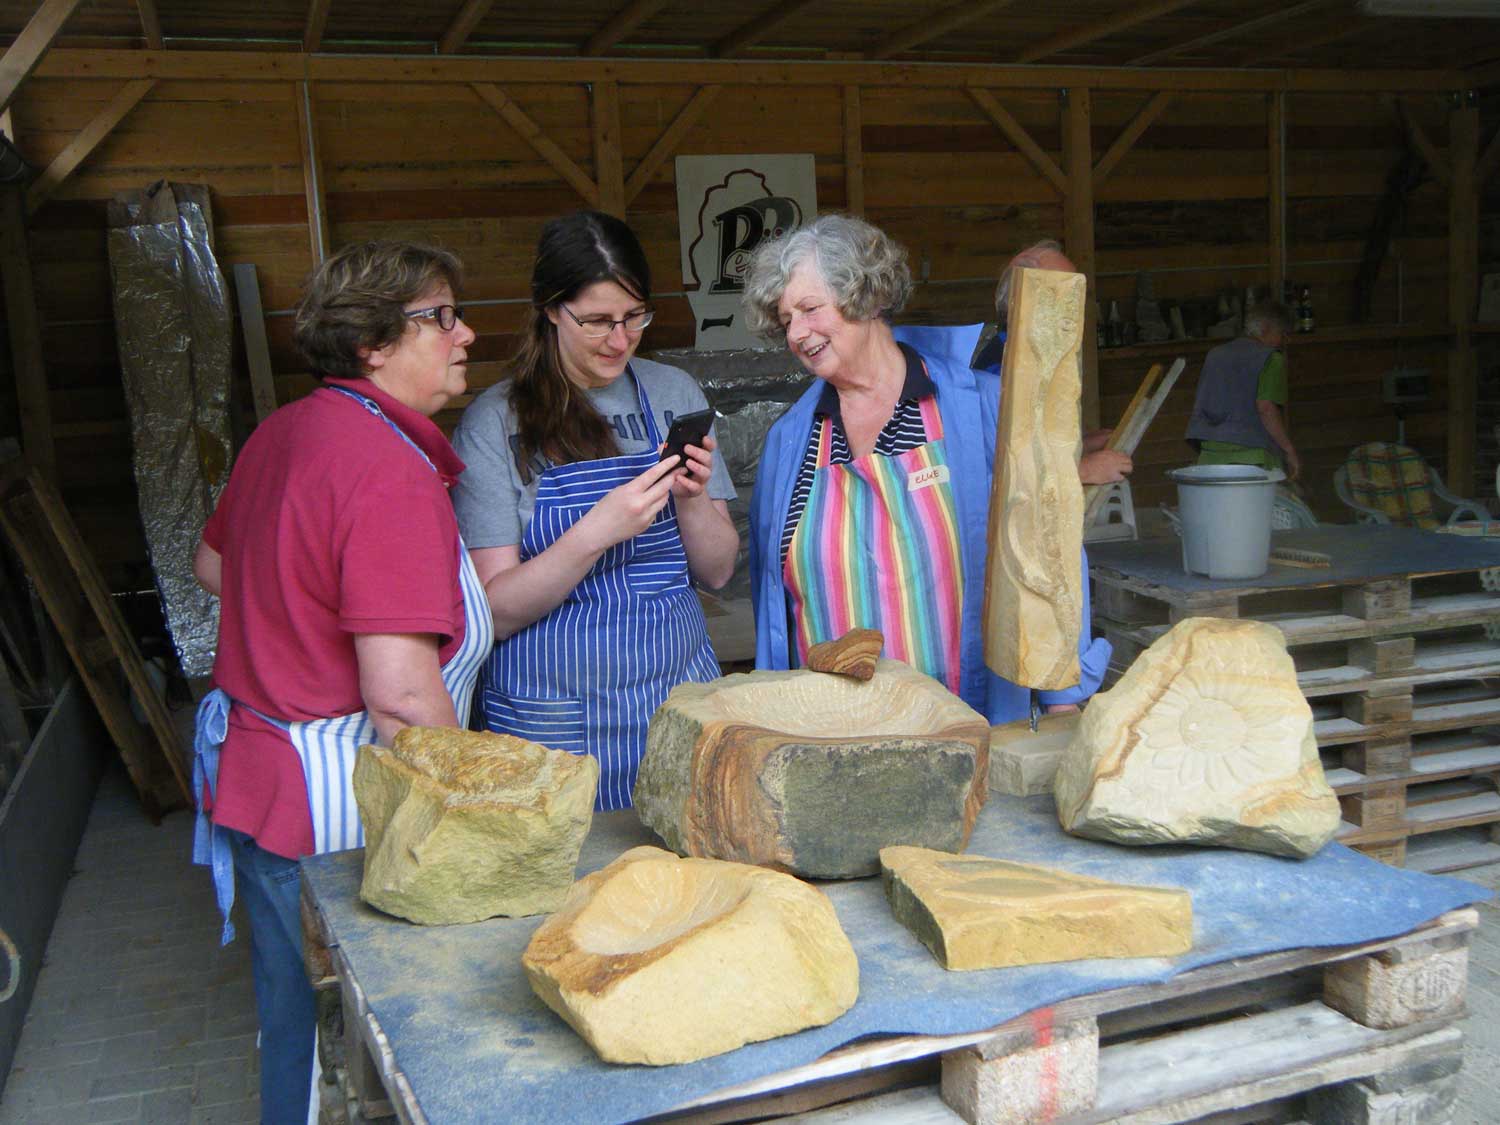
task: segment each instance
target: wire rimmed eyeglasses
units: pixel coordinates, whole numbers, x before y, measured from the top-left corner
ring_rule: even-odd
[[[564,304],[561,306],[581,329],[583,335],[589,338],[603,338],[609,336],[616,325],[622,326],[627,333],[633,335],[641,333],[651,322],[654,316],[654,309],[629,314],[625,318],[617,320],[602,316],[596,317],[580,318]]]
[[[404,312],[404,316],[409,319],[423,319],[435,321],[442,331],[451,331],[459,320],[463,319],[465,315],[465,307],[448,304],[443,304],[437,306]]]

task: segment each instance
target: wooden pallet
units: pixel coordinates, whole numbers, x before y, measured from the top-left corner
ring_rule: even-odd
[[[169,810],[193,804],[177,731],[101,575],[60,498],[44,478],[18,460],[0,468],[0,527],[20,558],[124,762],[146,812],[155,820]],[[145,716],[144,726],[132,710],[132,701]]]
[[[1190,1121],[1233,1109],[1239,1122],[1289,1120],[1288,1113],[1319,1124],[1376,1119],[1367,1110],[1395,1099],[1411,1110],[1441,1099],[1456,1081],[1463,1040],[1455,1022],[1465,1014],[1468,944],[1479,913],[1465,907],[1408,933],[1355,946],[1285,951],[1203,967],[1167,981],[1076,997],[986,1031],[953,1036],[891,1036],[846,1045],[805,1066],[723,1090],[649,1121],[699,1125],[765,1120],[915,1125],[921,1122],[1069,1123]],[[310,894],[304,889],[303,920],[309,977],[316,987],[341,996],[343,1044],[339,1091],[324,1102],[323,1125],[349,1125],[392,1117],[406,1123],[427,1122],[377,1021]],[[1440,1120],[1414,1111],[1399,1120],[1419,1125]]]

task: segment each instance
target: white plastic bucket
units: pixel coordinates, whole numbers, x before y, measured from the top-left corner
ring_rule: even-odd
[[[1285,480],[1285,473],[1246,465],[1194,465],[1167,472],[1178,487],[1184,570],[1216,579],[1246,579],[1261,576],[1268,570],[1273,508],[1277,484]]]

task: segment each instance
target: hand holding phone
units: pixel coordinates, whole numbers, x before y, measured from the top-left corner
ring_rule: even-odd
[[[710,430],[716,414],[711,408],[674,417],[660,456],[662,460],[675,455],[686,461],[684,448],[689,445],[701,447]]]

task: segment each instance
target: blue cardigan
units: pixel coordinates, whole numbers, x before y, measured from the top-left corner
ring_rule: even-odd
[[[997,677],[983,663],[982,628],[988,513],[1000,399],[1000,378],[975,371],[952,358],[963,342],[955,337],[951,347],[928,348],[933,338],[901,328],[896,335],[921,350],[936,390],[963,549],[964,593],[959,695],[994,724],[1027,717],[1030,705],[1028,690]],[[756,667],[781,670],[790,667],[794,641],[788,632],[789,598],[782,579],[780,540],[795,481],[811,433],[815,406],[824,386],[817,380],[771,428],[761,457],[751,508],[749,553],[756,632]],[[1083,634],[1080,638],[1081,683],[1072,688],[1037,693],[1043,705],[1081,702],[1097,691],[1107,667],[1111,646],[1102,638],[1089,643],[1088,563],[1084,558]],[[975,325],[967,344],[971,350],[979,328]]]

